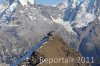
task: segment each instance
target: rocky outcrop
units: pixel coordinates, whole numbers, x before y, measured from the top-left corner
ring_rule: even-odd
[[[81,56],[79,52],[77,52],[68,46],[67,45],[63,40],[62,38],[61,40],[61,38],[57,36],[53,36],[49,41],[44,44],[41,48],[34,52],[32,56],[29,58],[22,62],[21,63],[19,66],[25,65],[30,66],[49,66],[47,65],[52,66],[57,66],[55,65],[60,66],[89,66],[89,65],[85,63],[81,63],[81,60],[79,64],[77,61],[79,56],[80,58]],[[53,62],[54,63],[49,63],[49,60],[48,62],[44,59],[50,59],[50,58],[54,59],[58,60],[56,59],[61,59],[62,58],[66,60],[69,58],[69,59],[68,63],[67,60],[65,63],[63,59],[63,62],[61,61],[55,63]],[[41,59],[42,57],[42,61]]]

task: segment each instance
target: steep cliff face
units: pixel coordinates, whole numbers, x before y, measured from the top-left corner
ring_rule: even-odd
[[[100,56],[99,51],[100,51],[99,48],[100,43],[99,40],[100,40],[99,35],[100,31],[99,33],[100,27],[99,29],[100,25],[100,17],[99,19],[100,13],[100,1],[98,0],[84,0],[84,1],[80,3],[78,2],[74,8],[73,5],[74,3],[75,5],[74,1],[75,2],[74,0],[72,1],[70,0],[66,3],[69,3],[69,7],[68,5],[66,9],[64,9],[64,16],[63,21],[64,19],[64,24],[68,25],[65,23],[70,23],[72,28],[70,29],[72,29],[74,33],[73,32],[71,36],[70,34],[66,36],[69,38],[67,38],[66,39],[68,39],[64,41],[69,42],[67,43],[71,45],[68,46],[70,46],[77,50],[78,51],[80,51],[82,55],[88,57],[86,56],[92,57],[92,55],[95,59],[95,62],[98,62],[97,64],[94,64],[94,66],[97,65],[99,65],[99,56]],[[65,40],[65,38],[64,36],[67,34],[65,33],[67,32],[62,32],[61,36],[62,34],[63,35],[65,35],[61,37],[64,37]]]

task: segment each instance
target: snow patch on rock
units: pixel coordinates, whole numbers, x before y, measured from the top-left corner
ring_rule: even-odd
[[[95,15],[88,13],[84,14],[86,15],[78,14],[76,21],[75,19],[77,25],[74,27],[80,28],[86,26],[91,22],[94,21],[95,17]]]
[[[28,0],[30,4],[34,4],[34,0]]]
[[[9,8],[11,12],[17,7],[17,3],[13,3]]]
[[[4,7],[1,3],[0,5],[0,11],[1,13],[4,9]]]
[[[23,6],[27,6],[27,2],[29,1],[25,0],[19,0],[19,1],[22,5]]]
[[[98,18],[100,22],[100,15]]]
[[[52,18],[52,20],[56,23],[60,24],[64,26],[66,30],[74,34],[75,34],[75,33],[72,28],[70,22],[65,22],[60,18],[56,19]]]

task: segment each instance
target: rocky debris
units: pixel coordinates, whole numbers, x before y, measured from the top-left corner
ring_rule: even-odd
[[[48,42],[45,43],[47,44],[45,44],[39,49],[33,53],[31,57],[24,61],[19,64],[19,66],[24,66],[22,65],[31,66],[49,66],[47,65],[52,66],[57,66],[55,65],[60,66],[89,66],[89,65],[85,63],[86,64],[82,63],[73,62],[71,63],[72,62],[66,63],[61,63],[63,62],[58,63],[54,63],[48,64],[50,63],[45,63],[45,59],[50,58],[54,58],[52,59],[56,58],[60,59],[58,58],[65,58],[65,59],[70,57],[75,59],[76,62],[77,58],[77,57],[81,57],[80,53],[78,52],[77,52],[68,46],[67,45],[63,40],[62,38],[61,40],[61,38],[57,36],[53,36]],[[41,57],[43,61],[40,60]]]

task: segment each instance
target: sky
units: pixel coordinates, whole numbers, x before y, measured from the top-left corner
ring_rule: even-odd
[[[47,5],[56,5],[64,1],[67,1],[65,0],[36,0],[37,3],[39,3]],[[84,0],[80,0],[78,1],[82,1]]]
[[[2,1],[4,0],[0,0],[0,4]]]
[[[65,0],[35,0],[36,2],[37,3],[47,5],[51,6],[56,5],[59,3],[64,2],[62,1],[67,1]],[[2,1],[4,0],[0,0],[0,4]],[[81,1],[83,0],[79,0]]]
[[[55,5],[59,3],[65,1],[63,0],[35,0],[36,2],[37,3],[47,5]],[[2,1],[4,0],[0,0],[0,4]]]
[[[64,0],[36,0],[37,3],[39,3],[47,5],[56,5],[61,2],[66,1]]]

